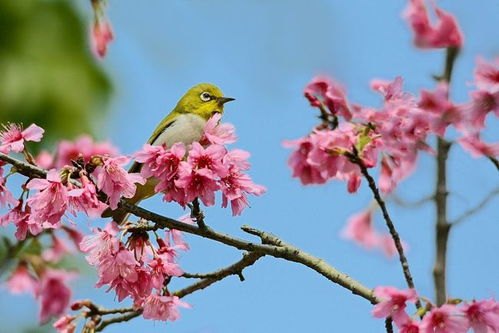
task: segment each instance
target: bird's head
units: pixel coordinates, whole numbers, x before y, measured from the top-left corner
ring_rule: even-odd
[[[202,117],[207,120],[215,113],[223,113],[225,103],[234,100],[234,98],[224,97],[222,91],[215,85],[208,83],[201,83],[189,89],[179,101],[175,109],[176,112],[183,113],[192,113]]]

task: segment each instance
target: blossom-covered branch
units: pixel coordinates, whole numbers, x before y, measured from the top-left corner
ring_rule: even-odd
[[[246,228],[242,229],[248,232],[251,230],[259,235],[265,236],[266,239],[274,239],[273,244],[278,243],[282,245],[277,246],[264,243],[260,244],[244,240],[222,233],[216,231],[209,227],[201,228],[193,225],[160,215],[129,203],[122,199],[117,205],[130,213],[143,219],[151,222],[154,224],[144,226],[140,225],[128,227],[127,230],[131,232],[138,231],[156,230],[165,228],[177,230],[193,234],[219,242],[241,250],[245,250],[249,252],[254,252],[288,260],[302,264],[311,268],[335,283],[339,284],[349,290],[354,294],[358,295],[368,300],[372,303],[377,303],[378,299],[374,295],[371,289],[366,287],[322,260],[282,241],[267,233]],[[4,154],[0,153],[0,159],[16,167],[20,173],[28,177],[42,177],[48,173],[44,170]]]

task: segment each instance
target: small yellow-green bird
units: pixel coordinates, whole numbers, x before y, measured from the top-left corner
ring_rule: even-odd
[[[201,83],[189,89],[179,101],[173,110],[160,122],[147,142],[152,145],[165,145],[169,147],[176,143],[180,142],[188,145],[201,139],[203,135],[205,125],[209,118],[216,113],[223,113],[225,103],[233,100],[235,98],[225,97],[220,89],[213,84],[207,83]],[[129,202],[135,204],[154,195],[154,189],[158,181],[150,177],[144,185],[137,184],[137,189],[135,195],[130,199],[125,199]],[[129,214],[124,210],[119,208],[115,210],[107,209],[102,215],[102,217],[112,217],[115,222],[119,224],[124,222],[127,218]],[[139,172],[142,164],[135,162],[129,170],[130,173]]]

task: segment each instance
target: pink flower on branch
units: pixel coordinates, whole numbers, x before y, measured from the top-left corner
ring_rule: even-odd
[[[393,287],[375,287],[374,292],[375,296],[381,299],[381,302],[375,305],[372,312],[374,317],[379,318],[384,318],[391,317],[395,323],[399,327],[408,321],[409,317],[405,310],[407,302],[414,303],[418,299],[414,289],[400,290]]]
[[[86,135],[82,135],[73,142],[71,141],[61,141],[57,147],[56,159],[53,165],[57,168],[61,168],[67,165],[71,165],[71,161],[76,161],[80,156],[85,163],[89,163],[92,156],[116,156],[119,151],[108,142],[94,142],[90,136]]]
[[[468,133],[462,137],[457,140],[464,149],[469,152],[472,156],[476,158],[484,156],[490,156],[492,157],[499,156],[499,143],[489,144],[486,143],[481,140],[478,133]]]
[[[423,0],[411,0],[403,15],[408,21],[414,34],[414,42],[417,47],[425,49],[434,48],[461,47],[463,43],[463,37],[459,27],[455,18],[450,14],[437,7],[434,1],[431,2],[437,18],[436,24],[431,24],[425,4]]]
[[[372,215],[373,214],[372,209],[368,209],[354,215],[349,218],[345,227],[342,231],[342,235],[346,238],[350,239],[362,246],[368,249],[376,247],[378,243],[378,235],[373,228]]]
[[[114,36],[109,21],[105,20],[96,19],[93,26],[92,31],[92,41],[94,49],[96,53],[100,58],[104,58],[107,52],[107,48],[109,43],[114,39]]]
[[[40,322],[45,323],[51,316],[60,316],[67,310],[71,296],[71,291],[66,283],[75,276],[75,274],[66,272],[61,270],[47,269],[42,275],[35,291],[36,298],[38,298],[40,303]]]
[[[0,131],[0,152],[5,153],[9,153],[10,151],[17,152],[22,152],[24,149],[24,141],[30,141],[37,142],[41,141],[44,131],[43,129],[36,125],[32,124],[27,128],[24,131],[21,126],[16,124],[9,124],[3,126],[3,130]]]
[[[474,74],[476,86],[480,89],[484,89],[490,91],[495,91],[499,90],[499,57],[494,59],[492,62],[488,62],[480,57],[477,59],[477,63]]]
[[[53,326],[57,332],[62,333],[72,333],[76,330],[76,325],[72,322],[77,318],[74,316],[65,315],[61,317],[53,324]]]
[[[1,165],[0,166],[0,208],[5,208],[10,205],[12,206],[16,206],[18,202],[16,199],[14,199],[10,191],[7,189],[6,184],[6,178],[3,177],[3,173],[4,171]]]
[[[23,293],[28,292],[34,293],[37,285],[37,280],[29,273],[28,268],[25,264],[21,263],[12,274],[7,281],[7,287],[9,291],[15,294]]]
[[[34,195],[29,197],[26,204],[31,208],[32,213],[30,217],[33,223],[37,223],[43,227],[44,223],[48,223],[52,227],[58,224],[68,208],[69,198],[80,195],[83,190],[79,189],[70,189],[65,185],[63,185],[58,171],[52,169],[47,174],[47,179],[33,179],[28,182],[26,187],[31,190],[39,190],[39,192]]]
[[[420,328],[420,333],[463,333],[467,332],[469,325],[468,319],[464,315],[457,307],[453,305],[446,304],[439,307],[434,307],[430,312],[426,314],[421,323]]]
[[[176,296],[163,296],[155,294],[151,294],[145,301],[143,307],[143,317],[146,319],[150,319],[162,321],[175,321],[181,316],[177,308],[177,307],[192,308],[189,304],[182,301]]]
[[[233,125],[229,123],[220,124],[221,114],[217,113],[208,120],[205,126],[204,133],[204,138],[212,144],[217,144],[221,145],[233,143],[237,140],[235,133],[235,129]]]
[[[332,115],[338,115],[343,117],[347,120],[351,120],[352,116],[348,103],[346,99],[346,94],[344,88],[338,83],[326,77],[315,77],[307,86],[304,91],[304,95],[310,102],[311,106],[316,107],[325,106]]]
[[[116,157],[102,157],[102,166],[99,166],[94,172],[96,176],[98,189],[104,192],[108,197],[109,204],[111,209],[116,209],[119,201],[121,197],[130,198],[134,196],[136,189],[136,183],[143,184],[147,181],[143,177],[135,173],[128,173],[122,166],[128,163],[129,158],[125,156],[120,156]]]
[[[499,304],[495,300],[491,299],[489,300],[477,301],[473,300],[470,304],[466,304],[462,306],[461,310],[465,315],[469,322],[474,332],[478,333],[499,332]]]

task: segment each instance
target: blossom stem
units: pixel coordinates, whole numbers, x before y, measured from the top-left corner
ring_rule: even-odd
[[[487,157],[494,165],[499,172],[499,160],[491,156],[487,156]]]
[[[109,325],[116,323],[125,322],[137,317],[141,315],[143,311],[139,310],[135,310],[137,311],[132,311],[120,316],[113,317],[106,320],[104,320],[95,328],[95,332],[99,332]]]
[[[359,166],[362,174],[367,181],[376,201],[381,209],[383,217],[385,221],[398,253],[404,276],[408,287],[415,289],[415,287],[409,265],[408,261],[405,255],[400,237],[389,214],[384,201],[381,196],[374,179],[369,173],[366,167],[359,156],[357,151],[354,147],[354,153],[347,153],[346,155],[351,161]],[[416,304],[417,309],[421,309],[421,302],[417,299]]]
[[[446,302],[446,273],[447,247],[448,239],[451,227],[447,219],[447,198],[448,194],[447,185],[447,160],[449,151],[451,147],[451,143],[442,138],[437,137],[437,149],[436,160],[437,164],[436,177],[436,184],[434,200],[436,211],[436,222],[435,227],[436,235],[435,239],[436,243],[436,253],[433,271],[436,300],[437,305],[440,306]],[[455,47],[451,47],[447,49],[443,74],[438,79],[450,84],[455,61],[459,53],[459,48]]]
[[[385,319],[385,328],[387,333],[391,333],[395,332],[393,330],[393,321],[391,317],[389,317]]]
[[[235,263],[229,266],[208,274],[197,275],[190,275],[193,277],[199,277],[203,276],[204,278],[200,281],[180,290],[173,293],[180,298],[181,298],[194,292],[205,288],[216,282],[221,280],[231,275],[238,275],[241,281],[244,281],[244,277],[242,274],[243,269],[254,264],[257,260],[266,255],[261,253],[255,252],[250,253],[245,253],[242,259]]]

